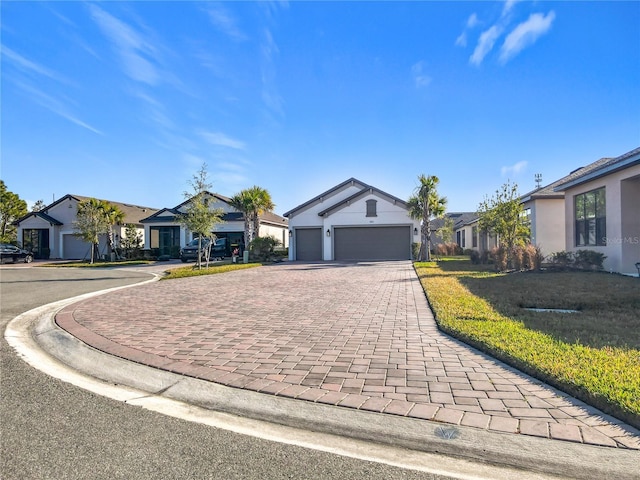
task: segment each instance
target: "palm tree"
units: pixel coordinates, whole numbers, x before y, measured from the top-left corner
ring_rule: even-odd
[[[102,200],[102,210],[108,224],[108,242],[109,250],[110,254],[115,252],[114,237],[113,226],[123,222],[125,217],[125,213],[117,206]]]
[[[245,235],[245,247],[248,247],[255,237],[259,237],[260,222],[260,218],[265,212],[272,211],[275,207],[270,194],[266,189],[254,185],[253,187],[243,190],[231,198],[231,205],[244,214]]]
[[[431,242],[430,233],[430,218],[443,215],[445,211],[447,201],[446,197],[439,197],[437,191],[438,177],[433,175],[427,176],[422,174],[418,176],[419,184],[414,193],[410,198],[408,202],[409,208],[409,214],[412,219],[421,219],[421,243],[418,258],[419,261],[430,261]]]
[[[104,202],[95,198],[91,198],[79,203],[77,209],[76,221],[73,223],[78,236],[91,244],[91,249],[90,262],[94,264],[94,253],[97,249],[100,235],[108,232],[108,222],[104,212]]]

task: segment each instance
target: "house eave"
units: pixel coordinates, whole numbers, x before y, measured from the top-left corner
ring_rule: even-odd
[[[630,156],[612,164],[586,174],[585,175],[565,183],[559,185],[554,188],[554,191],[559,192],[563,192],[567,190],[580,185],[600,178],[611,174],[631,167],[640,164],[640,149],[636,149]]]

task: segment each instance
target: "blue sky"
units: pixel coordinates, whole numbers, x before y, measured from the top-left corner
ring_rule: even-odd
[[[451,211],[474,211],[482,199],[508,180],[518,183],[522,194],[534,188],[534,174],[542,173],[545,185],[601,157],[619,155],[640,146],[640,2],[226,2],[5,2],[0,3],[2,28],[1,176],[8,188],[30,203],[41,198],[47,203],[70,193],[159,208],[180,204],[191,177],[206,161],[214,191],[229,196],[255,184],[270,191],[280,214],[352,176],[405,200],[414,191],[418,174],[437,175]]]

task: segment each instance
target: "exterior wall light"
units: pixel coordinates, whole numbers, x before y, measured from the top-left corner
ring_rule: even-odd
[[[330,229],[327,229],[326,234],[327,237],[330,237],[331,236],[331,232]]]
[[[293,235],[293,231],[291,230],[290,229],[288,233],[289,237],[292,237]]]
[[[416,235],[418,234],[418,230],[417,227],[414,227],[413,234]]]

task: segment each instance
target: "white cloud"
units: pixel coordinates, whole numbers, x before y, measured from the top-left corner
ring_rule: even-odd
[[[474,28],[475,26],[479,24],[479,20],[476,13],[472,13],[467,20],[465,29],[457,38],[455,42],[455,46],[467,47],[467,30]]]
[[[501,169],[501,176],[507,176],[510,174],[517,175],[523,171],[524,171],[528,164],[528,161],[520,161],[515,164],[510,166],[503,166]]]
[[[226,35],[235,40],[246,40],[247,38],[237,25],[236,19],[219,3],[213,3],[206,10],[209,16],[211,22],[215,27]]]
[[[531,45],[536,42],[538,38],[549,31],[555,18],[555,11],[550,11],[546,16],[539,13],[531,14],[527,20],[519,24],[506,38],[501,48],[500,57],[500,62],[505,63],[515,56],[526,47]]]
[[[157,49],[131,26],[118,19],[94,5],[89,5],[91,15],[103,32],[115,46],[123,64],[125,73],[135,80],[155,86],[161,78],[152,60]]]
[[[508,15],[513,8],[514,6],[519,0],[505,0],[502,13],[502,17],[504,17]]]
[[[211,144],[215,146],[219,146],[239,150],[244,150],[245,146],[244,142],[232,138],[223,133],[219,132],[214,132],[200,131],[199,133],[201,137]]]
[[[276,77],[277,73],[274,59],[279,53],[278,47],[269,29],[265,27],[263,39],[260,46],[262,59],[261,66],[262,94],[263,101],[270,111],[282,116],[284,115],[283,100],[277,88]]]
[[[428,86],[431,82],[432,78],[424,73],[425,61],[419,61],[411,67],[411,71],[415,84],[416,88],[423,88]]]
[[[66,78],[50,69],[43,66],[28,59],[2,44],[2,53],[7,59],[11,61],[13,65],[24,72],[35,73],[63,83],[70,84],[71,82]]]
[[[480,65],[486,55],[490,52],[499,36],[502,32],[502,30],[498,25],[494,25],[481,34],[475,49],[470,58],[470,63],[476,65]]]
[[[29,95],[29,98],[37,104],[47,109],[57,115],[81,127],[100,135],[105,135],[101,131],[81,120],[73,113],[68,105],[69,102],[65,103],[51,96],[24,82],[14,82],[17,86]]]

